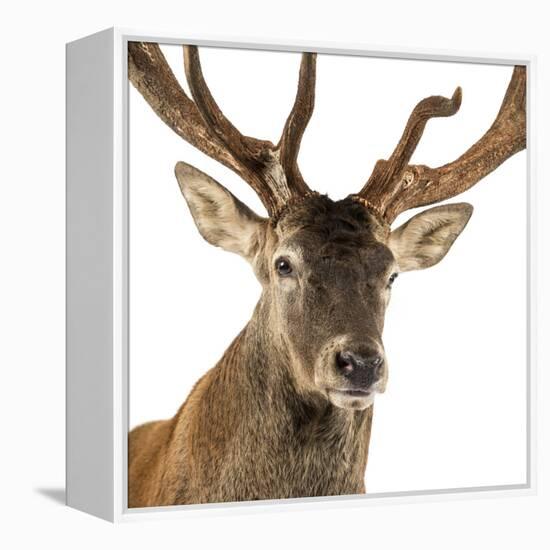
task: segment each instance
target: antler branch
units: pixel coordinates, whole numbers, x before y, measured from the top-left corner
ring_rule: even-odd
[[[488,131],[462,155],[454,161],[437,168],[420,165],[407,165],[419,141],[426,123],[432,116],[449,116],[456,113],[460,105],[460,87],[456,91],[451,100],[439,97],[428,98],[420,102],[413,111],[400,141],[390,159],[378,161],[370,178],[357,196],[379,213],[389,223],[405,210],[438,202],[454,196],[470,188],[514,154],[526,147],[526,116],[525,112],[526,90],[526,70],[524,66],[516,66],[497,117]]]
[[[226,166],[236,171],[238,167],[232,157],[213,137],[210,131],[205,125],[200,114],[193,101],[184,92],[170,68],[158,44],[154,43],[148,43],[128,42],[128,67],[129,79],[159,117],[178,135],[209,156],[217,160]]]
[[[297,160],[302,138],[305,130],[314,111],[315,99],[316,65],[316,53],[304,53],[302,57],[297,92],[294,105],[285,125],[278,145],[280,161],[288,176],[302,192],[306,193],[308,189],[302,177],[297,164]]]
[[[160,118],[181,137],[208,155],[236,172],[254,189],[271,215],[276,216],[288,202],[297,197],[311,192],[303,180],[297,166],[297,156],[302,136],[312,112],[315,81],[315,68],[313,54],[303,54],[296,102],[286,123],[280,143],[277,147],[270,141],[244,136],[225,116],[214,99],[203,77],[197,46],[184,46],[184,62],[186,75],[193,99],[188,97],[177,81],[157,44],[147,43],[129,43],[129,78]]]

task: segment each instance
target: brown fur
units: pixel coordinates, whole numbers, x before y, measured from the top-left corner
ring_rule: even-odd
[[[255,333],[257,329],[253,320],[233,343],[220,363],[199,381],[183,407],[172,420],[147,424],[132,430],[130,437],[130,484],[129,503],[130,507],[250,500],[359,493],[364,491],[363,479],[372,415],[370,411],[344,411],[324,402],[300,399],[283,365],[270,365]],[[133,455],[133,449],[139,449],[141,454]]]
[[[366,342],[383,350],[381,338],[385,308],[389,299],[388,278],[397,265],[387,244],[389,233],[364,207],[350,199],[336,202],[321,196],[311,197],[285,212],[276,225],[255,216],[248,209],[229,194],[219,195],[218,183],[211,181],[211,196],[205,197],[205,184],[192,181],[184,192],[201,233],[213,244],[228,243],[251,261],[264,291],[249,323],[230,346],[216,366],[198,381],[183,406],[171,420],[149,423],[133,429],[129,437],[129,507],[135,507],[350,494],[363,493],[373,409],[349,398],[344,406],[330,396],[330,388],[350,387],[336,367],[335,357],[344,336],[347,348],[360,349]],[[272,265],[281,251],[293,257],[293,277],[281,278]],[[210,223],[223,208],[227,223],[214,232]],[[246,243],[234,244],[246,222]]]

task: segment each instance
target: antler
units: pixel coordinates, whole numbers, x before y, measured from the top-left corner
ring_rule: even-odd
[[[297,166],[297,158],[302,136],[313,111],[314,99],[316,54],[304,53],[302,57],[297,94],[293,108],[287,120],[280,141],[276,147],[271,141],[257,139],[243,135],[225,116],[215,101],[203,77],[197,46],[183,46],[186,76],[193,99],[189,98],[177,81],[158,45],[154,43],[129,42],[128,47],[130,80],[162,120],[181,137],[203,152],[239,174],[256,192],[271,216],[276,217],[288,202],[311,193],[304,181]]]
[[[389,160],[379,160],[367,182],[358,194],[353,196],[379,215],[385,221],[390,224],[403,211],[445,200],[467,190],[495,169],[507,159],[526,147],[526,70],[524,66],[516,66],[496,119],[486,133],[462,155],[454,161],[434,169],[424,165],[407,165],[418,143],[428,120],[433,117],[451,116],[458,111],[461,101],[461,89],[457,88],[451,99],[435,96],[424,99],[414,108],[399,142]]]

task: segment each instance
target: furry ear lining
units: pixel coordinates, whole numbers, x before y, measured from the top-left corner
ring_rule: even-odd
[[[208,175],[190,165],[183,162],[177,162],[175,169],[175,174],[180,188],[186,200],[198,230],[205,240],[214,245],[252,260],[259,247],[263,228],[268,221],[257,215],[224,187]]]
[[[469,203],[456,203],[434,207],[417,214],[390,234],[389,246],[401,271],[406,271],[422,269],[435,265],[444,257],[458,236],[462,232],[470,218],[474,208]]]

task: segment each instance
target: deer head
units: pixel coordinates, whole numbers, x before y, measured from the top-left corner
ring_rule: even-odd
[[[257,215],[220,184],[201,171],[180,161],[175,168],[176,178],[201,235],[212,244],[238,254],[250,262],[264,290],[260,301],[265,331],[281,354],[298,389],[345,409],[363,409],[371,405],[376,393],[384,391],[389,370],[382,339],[385,312],[396,276],[402,272],[427,268],[441,261],[472,215],[472,206],[466,203],[446,204],[424,210],[399,227],[390,228],[396,217],[406,210],[443,201],[468,189],[525,146],[525,67],[515,67],[498,115],[489,130],[457,160],[437,168],[408,164],[430,118],[452,116],[460,108],[461,92],[459,87],[450,99],[434,95],[419,102],[412,112],[401,137],[389,159],[379,161],[361,191],[338,202],[309,189],[301,175],[297,162],[301,139],[314,109],[316,54],[303,53],[295,102],[277,144],[242,135],[219,109],[204,80],[196,46],[183,46],[185,71],[193,100],[183,92],[156,43],[129,43],[129,75],[132,82],[163,121],[188,142],[240,175],[258,194],[268,213],[268,218]]]

